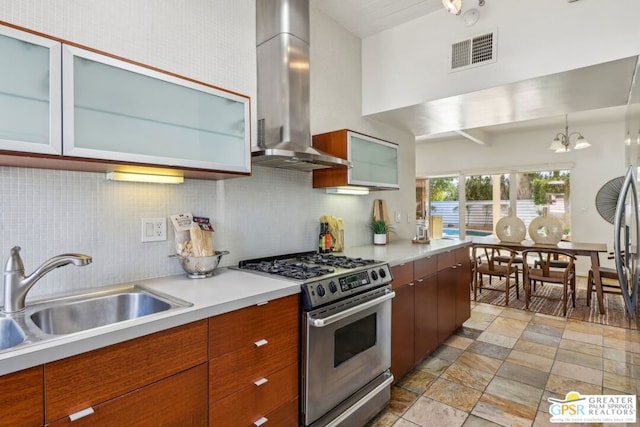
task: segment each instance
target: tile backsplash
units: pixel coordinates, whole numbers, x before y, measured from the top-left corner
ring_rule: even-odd
[[[27,275],[50,256],[72,252],[83,253],[93,257],[93,264],[80,268],[69,266],[57,269],[43,278],[29,294],[31,299],[44,295],[183,273],[177,261],[167,257],[174,252],[174,233],[168,222],[168,241],[141,243],[141,217],[163,217],[186,211],[211,218],[215,228],[214,243],[215,249],[231,251],[222,260],[221,265],[233,265],[240,259],[316,249],[319,217],[325,213],[343,217],[346,225],[345,239],[347,247],[369,243],[371,237],[367,227],[373,199],[380,196],[352,196],[328,195],[321,191],[312,189],[312,175],[306,172],[254,167],[253,176],[222,181],[187,180],[181,185],[164,185],[107,181],[102,173],[78,172],[9,167],[0,167],[0,260],[4,263],[12,246],[20,246]]]

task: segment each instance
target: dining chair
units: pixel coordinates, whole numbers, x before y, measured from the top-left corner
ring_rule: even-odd
[[[568,264],[569,264],[567,260],[565,260],[558,255],[554,255],[549,262],[549,267],[556,269],[563,269],[567,268]],[[533,264],[534,268],[538,269],[542,267],[539,259],[536,259]],[[537,282],[533,280],[533,291],[536,291]],[[541,286],[544,283],[540,283]]]
[[[505,247],[490,245],[474,244],[472,253],[474,274],[473,279],[474,301],[477,300],[477,294],[484,289],[505,292],[505,305],[509,305],[509,295],[511,287],[515,287],[516,293],[516,298],[519,299],[519,284],[518,267],[514,261],[517,256],[517,252]],[[503,287],[501,284],[492,285],[492,280],[493,276],[506,279]],[[496,261],[496,257],[503,257],[508,256],[506,264],[502,263]],[[484,275],[488,276],[488,286],[484,284]],[[515,282],[512,286],[511,281],[512,275]]]
[[[576,282],[575,265],[576,256],[558,249],[546,248],[536,248],[534,249],[528,249],[522,252],[524,272],[525,306],[528,310],[531,297],[554,298],[547,295],[536,294],[532,290],[532,281],[549,284],[562,285],[563,291],[561,299],[563,306],[563,315],[566,316],[567,312],[567,304],[570,293],[573,307],[575,307]],[[554,262],[562,256],[566,263],[563,267],[558,267],[559,263]],[[534,267],[530,267],[528,258],[531,259],[535,257],[539,263],[533,263]]]
[[[600,281],[602,285],[602,293],[621,295],[621,291],[619,283],[617,268],[604,267],[600,266],[599,271]],[[587,282],[587,306],[590,306],[592,294],[595,290],[595,278],[593,269],[590,269],[588,273]],[[610,251],[608,259],[614,259],[614,254]],[[622,258],[623,266],[624,264],[624,255],[623,253]],[[610,280],[606,282],[602,279]],[[615,280],[615,284],[611,282]]]

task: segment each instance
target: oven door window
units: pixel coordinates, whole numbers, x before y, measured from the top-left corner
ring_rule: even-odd
[[[334,334],[334,367],[338,366],[346,361],[372,347],[376,344],[376,313],[372,314],[336,330]]]

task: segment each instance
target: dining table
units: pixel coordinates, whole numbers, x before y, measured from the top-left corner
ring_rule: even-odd
[[[602,243],[587,243],[568,241],[560,241],[559,243],[551,245],[547,244],[539,244],[531,240],[524,240],[520,242],[506,242],[491,236],[474,236],[470,238],[473,244],[479,244],[500,247],[505,247],[520,252],[527,249],[544,248],[550,248],[562,250],[575,256],[585,256],[590,258],[597,296],[599,314],[605,313],[602,283],[600,272],[599,253],[607,253],[607,245]]]

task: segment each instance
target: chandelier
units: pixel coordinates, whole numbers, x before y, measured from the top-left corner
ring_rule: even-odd
[[[579,132],[573,132],[569,133],[568,124],[568,115],[565,115],[565,131],[557,133],[550,146],[549,149],[557,153],[564,153],[572,150],[571,149],[577,150],[590,147],[591,145],[583,135]],[[576,135],[575,142],[572,148],[571,138]]]

